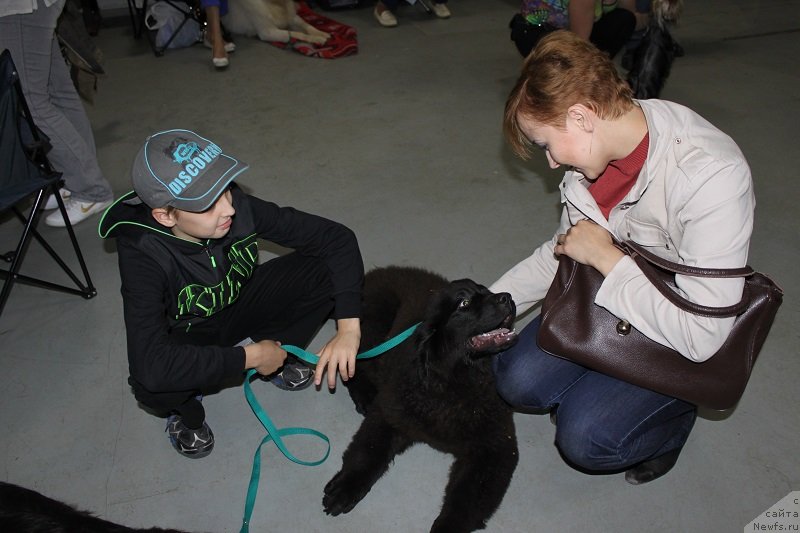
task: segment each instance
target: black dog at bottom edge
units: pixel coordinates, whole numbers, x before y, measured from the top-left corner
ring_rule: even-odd
[[[5,482],[0,482],[0,531],[18,533],[128,533],[132,532],[153,533],[184,533],[178,530],[157,528],[141,529],[131,528],[104,520],[84,511],[80,511],[64,503],[45,496],[38,492]]]
[[[417,268],[387,267],[369,272],[365,278],[361,350],[376,346],[418,322],[422,322],[411,337],[397,347],[378,357],[359,361],[355,377],[346,384],[358,411],[366,416],[343,455],[343,467],[324,488],[323,508],[327,514],[336,515],[351,511],[386,471],[395,457],[416,442],[424,442],[436,449],[454,455],[441,511],[430,531],[454,533],[483,529],[503,499],[518,461],[518,452],[512,411],[497,394],[491,369],[491,354],[507,349],[516,342],[516,333],[511,329],[515,316],[515,304],[508,293],[496,294],[470,280],[448,281],[437,275]]]

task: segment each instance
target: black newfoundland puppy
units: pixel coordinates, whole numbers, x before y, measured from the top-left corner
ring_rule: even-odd
[[[131,528],[95,517],[89,513],[43,495],[38,492],[6,482],[0,482],[0,531],[19,533],[185,533],[174,529],[149,528],[143,529]]]
[[[422,322],[409,339],[381,356],[359,362],[355,377],[346,384],[357,409],[365,418],[343,455],[343,467],[324,488],[323,508],[327,514],[336,515],[350,511],[369,491],[373,485],[387,470],[394,457],[416,442],[424,442],[437,449],[455,456],[440,513],[430,531],[453,533],[482,529],[502,501],[518,461],[517,443],[511,410],[496,393],[489,355],[510,347],[517,339],[512,325],[515,318],[515,304],[508,293],[496,294],[470,280],[447,281],[440,276],[416,268],[388,267],[371,271],[366,275],[362,327],[362,350],[374,347],[417,323]]]

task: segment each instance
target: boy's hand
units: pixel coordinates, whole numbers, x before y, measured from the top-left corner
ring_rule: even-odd
[[[244,347],[246,354],[246,358],[245,369],[253,368],[260,374],[266,376],[271,374],[278,370],[283,364],[287,356],[287,352],[280,347],[280,342],[269,340],[264,340],[250,344]]]
[[[359,318],[337,319],[337,334],[323,346],[320,352],[314,379],[316,387],[321,384],[323,372],[327,369],[328,385],[330,389],[334,389],[336,385],[336,372],[338,371],[343,381],[346,381],[355,374],[356,357],[360,342],[360,323]]]

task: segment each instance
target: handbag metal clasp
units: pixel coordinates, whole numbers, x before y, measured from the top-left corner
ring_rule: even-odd
[[[629,322],[625,320],[620,320],[616,326],[617,333],[621,336],[626,336],[630,333],[632,328]]]

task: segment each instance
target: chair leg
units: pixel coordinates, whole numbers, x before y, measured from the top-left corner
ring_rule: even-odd
[[[30,240],[31,230],[36,219],[40,211],[40,206],[43,201],[44,191],[40,190],[35,201],[29,217],[24,226],[23,232],[15,251],[10,254],[11,264],[9,269],[5,274],[6,279],[0,297],[0,314],[1,316],[14,283],[20,278],[19,270]],[[14,208],[15,213],[20,216],[19,212]]]
[[[56,187],[41,189],[36,197],[34,204],[27,218],[14,207],[13,210],[24,226],[23,234],[15,251],[5,255],[4,260],[11,262],[9,271],[0,270],[0,275],[6,278],[0,297],[0,316],[1,316],[13,286],[17,282],[82,296],[86,299],[93,298],[98,293],[93,285],[78,242],[71,224],[68,218],[64,204],[57,192]],[[44,201],[47,192],[55,192],[56,198],[65,221],[67,230],[76,256],[81,268],[85,282],[81,281],[59,255],[44,239],[35,228],[43,209]],[[19,271],[27,250],[31,237],[35,238],[75,284],[78,289],[20,274]]]
[[[136,7],[136,0],[127,0],[129,14],[132,26],[134,38],[138,39],[141,38],[145,25],[144,23],[146,15],[148,0],[142,0],[142,7]]]
[[[59,186],[53,186],[51,191],[56,199],[65,222],[65,226],[85,281],[85,285],[72,271],[63,261],[60,257],[38,233],[34,228],[34,234],[38,240],[53,258],[62,268],[72,280],[79,289],[76,293],[81,295],[88,299],[96,296],[97,292],[92,283],[89,272],[87,267],[72,225],[67,214],[65,205],[58,191]]]

